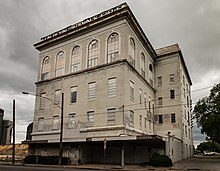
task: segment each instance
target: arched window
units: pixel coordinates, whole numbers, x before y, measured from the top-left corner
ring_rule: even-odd
[[[49,78],[50,64],[50,58],[51,57],[47,56],[43,59],[42,66],[41,80],[47,80]]]
[[[49,64],[50,60],[49,62],[50,59],[49,56],[46,56],[43,61],[43,65]]]
[[[119,35],[117,33],[113,33],[108,37],[107,44],[107,61],[108,63],[111,62],[118,60],[119,56]]]
[[[57,54],[56,59],[55,74],[55,76],[60,76],[64,74],[64,53],[65,52],[61,51]]]
[[[81,50],[80,46],[75,46],[72,51],[71,60],[71,72],[74,72],[80,70],[80,66],[81,54]]]
[[[88,58],[88,68],[92,67],[97,66],[98,62],[99,50],[99,45],[97,40],[92,40],[94,41],[91,41],[89,45]]]
[[[144,53],[141,53],[141,58],[140,62],[141,74],[144,79],[145,77],[145,57]]]
[[[129,61],[132,66],[135,67],[135,43],[133,38],[130,38],[129,43]]]

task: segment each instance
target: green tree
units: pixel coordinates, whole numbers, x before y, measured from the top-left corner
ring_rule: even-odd
[[[203,98],[196,102],[193,113],[194,113],[194,116],[198,125],[198,127],[201,127],[201,133],[206,134],[209,138],[209,139],[214,141],[220,143],[220,83],[218,84],[213,86],[213,87],[210,91],[210,92],[209,96]]]
[[[206,141],[208,142],[204,142],[200,143],[197,147],[197,150],[204,151],[213,151],[220,152],[220,145],[216,143],[211,141]]]

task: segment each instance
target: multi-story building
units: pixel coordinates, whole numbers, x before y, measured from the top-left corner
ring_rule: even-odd
[[[61,117],[60,106],[62,101],[64,112],[63,142],[63,155],[70,157],[74,162],[79,159],[83,162],[101,162],[105,160],[110,163],[141,163],[149,161],[150,156],[156,152],[169,155],[174,162],[191,156],[192,147],[191,114],[189,108],[191,80],[180,49],[177,44],[156,50],[155,51],[127,4],[124,3],[118,6],[51,34],[42,38],[40,42],[34,45],[36,49],[40,51],[39,60],[38,79],[36,83],[36,99],[32,138],[30,142],[30,152],[34,154],[49,155],[58,155],[61,129],[60,130]],[[65,100],[60,99],[62,93]],[[105,150],[105,159],[103,155]]]
[[[0,108],[0,145],[6,145],[11,144],[11,138],[12,130],[13,126],[12,121],[8,120],[5,120],[3,119],[4,115],[4,110]]]

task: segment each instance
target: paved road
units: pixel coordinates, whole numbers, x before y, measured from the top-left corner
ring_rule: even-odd
[[[216,171],[220,171],[220,157],[214,156],[198,156],[189,159],[180,161],[175,163],[173,167],[173,169],[188,170],[203,170]]]
[[[71,171],[88,171],[92,169],[93,170],[109,170],[116,171],[114,170],[133,171],[147,171],[152,170],[159,171],[163,170],[164,171],[170,171],[170,168],[158,168],[147,166],[148,167],[143,167],[136,165],[127,165],[123,168],[117,167],[113,165],[108,165],[103,168],[103,165],[98,165],[92,164],[94,165],[81,165],[79,169],[78,168],[74,168],[72,167],[66,168],[55,166],[50,167],[46,166],[39,166],[41,167],[36,166],[36,165],[32,167],[30,166],[20,166],[4,165],[0,165],[0,171]],[[172,170],[185,171],[193,171],[197,170],[204,171],[220,171],[220,156],[218,157],[214,156],[198,156],[200,157],[196,157],[184,160],[174,163],[174,167],[173,165]]]
[[[36,167],[20,166],[16,166],[4,165],[0,165],[0,171],[71,171],[69,170],[74,171],[92,171],[88,169],[81,169],[65,168],[57,168],[41,167]]]

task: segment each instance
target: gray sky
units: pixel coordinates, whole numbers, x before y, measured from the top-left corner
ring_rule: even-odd
[[[12,99],[16,99],[16,115],[17,133],[16,140],[19,142],[25,139],[25,133],[27,124],[33,119],[34,97],[21,95],[21,91],[35,92],[35,82],[37,77],[38,57],[38,51],[34,49],[33,44],[39,41],[41,37],[70,25],[122,3],[127,2],[140,24],[151,43],[155,49],[171,44],[178,43],[183,53],[193,84],[192,90],[213,86],[213,84],[220,82],[220,24],[219,20],[220,16],[220,0],[214,0],[210,1],[206,0],[165,0],[130,0],[126,1],[118,0],[49,0],[6,0],[8,1],[0,0],[0,58],[1,62],[0,73],[0,108],[5,109],[5,119],[12,119]],[[193,102],[204,96],[208,95],[210,89],[205,89],[201,91],[192,92]],[[196,144],[204,140],[204,136],[201,136],[200,131],[194,127],[194,140]]]

